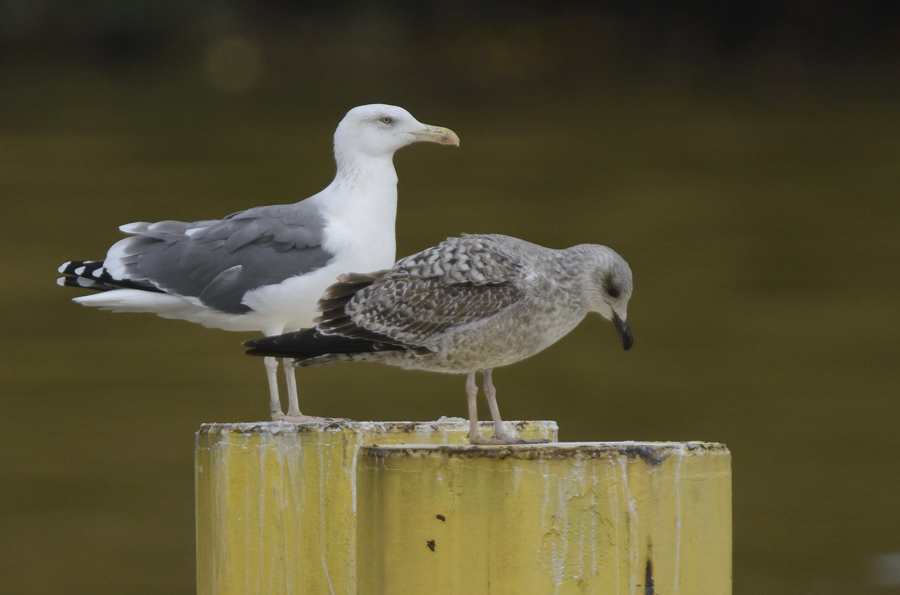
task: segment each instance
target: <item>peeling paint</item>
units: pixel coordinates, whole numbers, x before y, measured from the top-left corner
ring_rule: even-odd
[[[565,459],[570,460],[602,458],[617,454],[629,459],[640,459],[652,466],[658,467],[671,456],[683,451],[717,453],[729,454],[727,448],[723,444],[700,443],[657,443],[609,442],[607,443],[564,443],[497,445],[444,444],[436,445],[415,444],[401,445],[372,445],[363,447],[361,453],[365,456],[377,449],[384,447],[391,447],[391,456],[440,456],[459,459],[499,459],[542,460]]]

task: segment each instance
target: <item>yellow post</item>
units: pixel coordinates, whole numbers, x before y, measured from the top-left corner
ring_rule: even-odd
[[[443,418],[435,422],[352,422],[328,424],[294,424],[279,422],[236,424],[204,424],[196,436],[195,463],[198,594],[202,595],[295,594],[300,595],[355,594],[356,511],[358,503],[356,488],[357,449],[368,444],[424,443],[447,444],[464,443],[469,423],[461,418]],[[507,431],[525,438],[556,439],[556,422],[506,422]],[[491,434],[489,423],[481,431]]]
[[[727,595],[731,593],[731,487],[730,454],[724,445],[705,443],[567,443],[519,446],[375,446],[362,448],[358,465],[358,595],[428,594],[505,595],[631,594],[698,595]]]

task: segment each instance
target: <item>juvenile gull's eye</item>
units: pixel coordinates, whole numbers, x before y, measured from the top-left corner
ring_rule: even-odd
[[[391,117],[385,116],[386,117],[382,117],[380,121],[385,124],[390,124],[394,121],[393,120]]]

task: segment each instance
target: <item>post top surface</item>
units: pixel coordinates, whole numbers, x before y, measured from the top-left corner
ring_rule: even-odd
[[[220,423],[203,423],[197,433],[198,435],[213,434],[224,432],[233,432],[241,434],[287,434],[307,432],[336,431],[350,430],[371,433],[412,433],[433,431],[468,430],[468,420],[456,417],[442,417],[433,421],[359,421],[342,419],[331,421],[295,423],[284,421],[236,422]],[[557,430],[557,425],[555,421],[528,420],[530,421],[508,421],[504,422],[508,429],[512,426],[520,432],[539,426],[545,429]],[[480,422],[480,426],[492,428],[492,422]]]
[[[362,457],[378,458],[423,457],[501,459],[551,459],[574,458],[608,458],[612,456],[625,456],[629,458],[640,458],[657,465],[670,456],[701,455],[713,454],[730,455],[727,446],[721,443],[695,441],[681,442],[654,442],[623,441],[619,442],[564,442],[514,445],[426,444],[371,445],[361,448]]]

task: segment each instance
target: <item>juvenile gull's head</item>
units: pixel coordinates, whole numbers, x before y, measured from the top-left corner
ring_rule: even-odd
[[[453,131],[446,128],[422,124],[403,108],[381,104],[373,104],[356,107],[350,110],[338,126],[334,136],[335,152],[356,151],[372,157],[390,156],[397,150],[407,145],[420,141],[434,142],[446,145],[459,145],[459,138]]]
[[[629,350],[633,344],[633,335],[627,320],[627,306],[633,290],[632,273],[630,267],[624,259],[610,248],[598,245],[583,245],[575,247],[582,260],[583,271],[586,275],[585,294],[586,304],[589,310],[596,312],[614,323],[624,350]]]

